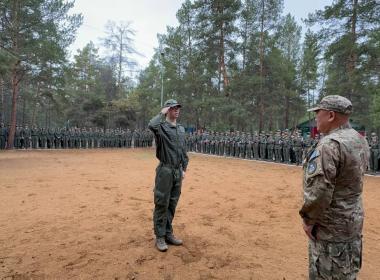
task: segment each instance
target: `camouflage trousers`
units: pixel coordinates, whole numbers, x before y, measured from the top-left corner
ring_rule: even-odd
[[[362,257],[362,239],[360,238],[347,242],[338,242],[316,241],[309,241],[309,280],[355,280],[358,273],[361,267]]]

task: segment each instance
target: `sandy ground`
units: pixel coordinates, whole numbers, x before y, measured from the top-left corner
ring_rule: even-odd
[[[301,169],[297,167],[251,161],[192,155],[174,225],[175,233],[185,240],[184,247],[170,247],[168,252],[160,253],[155,249],[152,231],[153,187],[154,171],[157,164],[153,149],[145,150],[47,151],[13,151],[0,153],[0,279],[216,279],[307,279],[307,240],[301,228],[298,210],[301,204]],[[364,197],[366,212],[364,250],[364,264],[359,280],[380,280],[380,178],[366,177]]]

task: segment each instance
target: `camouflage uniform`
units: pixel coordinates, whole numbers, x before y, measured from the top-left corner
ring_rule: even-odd
[[[47,131],[47,148],[51,149],[55,148],[54,143],[55,136],[55,132],[53,128],[48,128]]]
[[[3,125],[5,124],[1,123],[0,128],[0,149],[5,149],[7,140],[7,133],[8,135],[7,128]]]
[[[47,133],[45,129],[46,128],[40,128],[39,133],[39,148],[44,149],[46,148],[47,144]]]
[[[293,139],[292,144],[292,145],[294,153],[295,158],[295,162],[297,165],[301,164],[302,160],[302,152],[303,138],[299,135],[298,131]]]
[[[275,157],[275,161],[280,162],[283,160],[282,152],[283,148],[283,140],[281,136],[281,131],[278,130],[274,138],[274,145]]]
[[[291,145],[292,141],[288,133],[289,132],[284,132],[284,134],[282,138],[283,140],[283,161],[288,164],[289,164],[291,159],[290,158]]]
[[[251,159],[253,158],[253,137],[250,132],[246,140],[246,158]]]
[[[259,152],[260,142],[259,138],[258,133],[259,132],[255,131],[253,139],[253,151],[254,157],[255,159],[259,159]]]
[[[260,159],[265,160],[266,158],[266,150],[267,142],[267,138],[264,132],[263,131],[260,135],[259,141],[260,153]]]
[[[24,129],[24,147],[27,149],[29,149],[31,145],[31,131],[27,124]]]
[[[377,137],[376,133],[372,133],[371,136],[371,138],[369,142],[370,146],[371,149],[369,150],[371,151],[370,156],[370,167],[371,171],[375,172],[379,171],[379,167],[380,151],[380,145],[378,135]]]
[[[299,212],[305,224],[312,227],[312,234],[316,240],[309,240],[309,280],[339,280],[343,279],[354,280],[361,267],[363,212],[362,201],[363,177],[367,168],[369,149],[367,141],[347,124],[331,131],[310,149],[304,163],[304,180],[303,184],[304,194],[304,204]],[[342,97],[328,96],[321,100],[320,106],[310,110],[326,109],[349,114],[352,108],[351,101]]]

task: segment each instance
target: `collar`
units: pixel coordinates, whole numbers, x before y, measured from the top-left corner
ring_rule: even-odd
[[[326,136],[334,132],[336,132],[340,130],[347,129],[353,128],[352,127],[348,121],[347,123],[340,126],[330,131],[324,136]]]

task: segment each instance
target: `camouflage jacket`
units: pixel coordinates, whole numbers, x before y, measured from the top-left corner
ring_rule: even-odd
[[[318,240],[323,240],[339,242],[351,240],[355,238],[360,237],[362,229],[364,216],[361,196],[363,188],[363,179],[364,173],[367,169],[369,154],[369,149],[367,141],[358,133],[353,129],[348,126],[333,130],[327,135],[311,148],[304,162],[304,179],[303,183],[304,195],[304,203],[299,213],[307,225],[314,225],[314,232]]]

